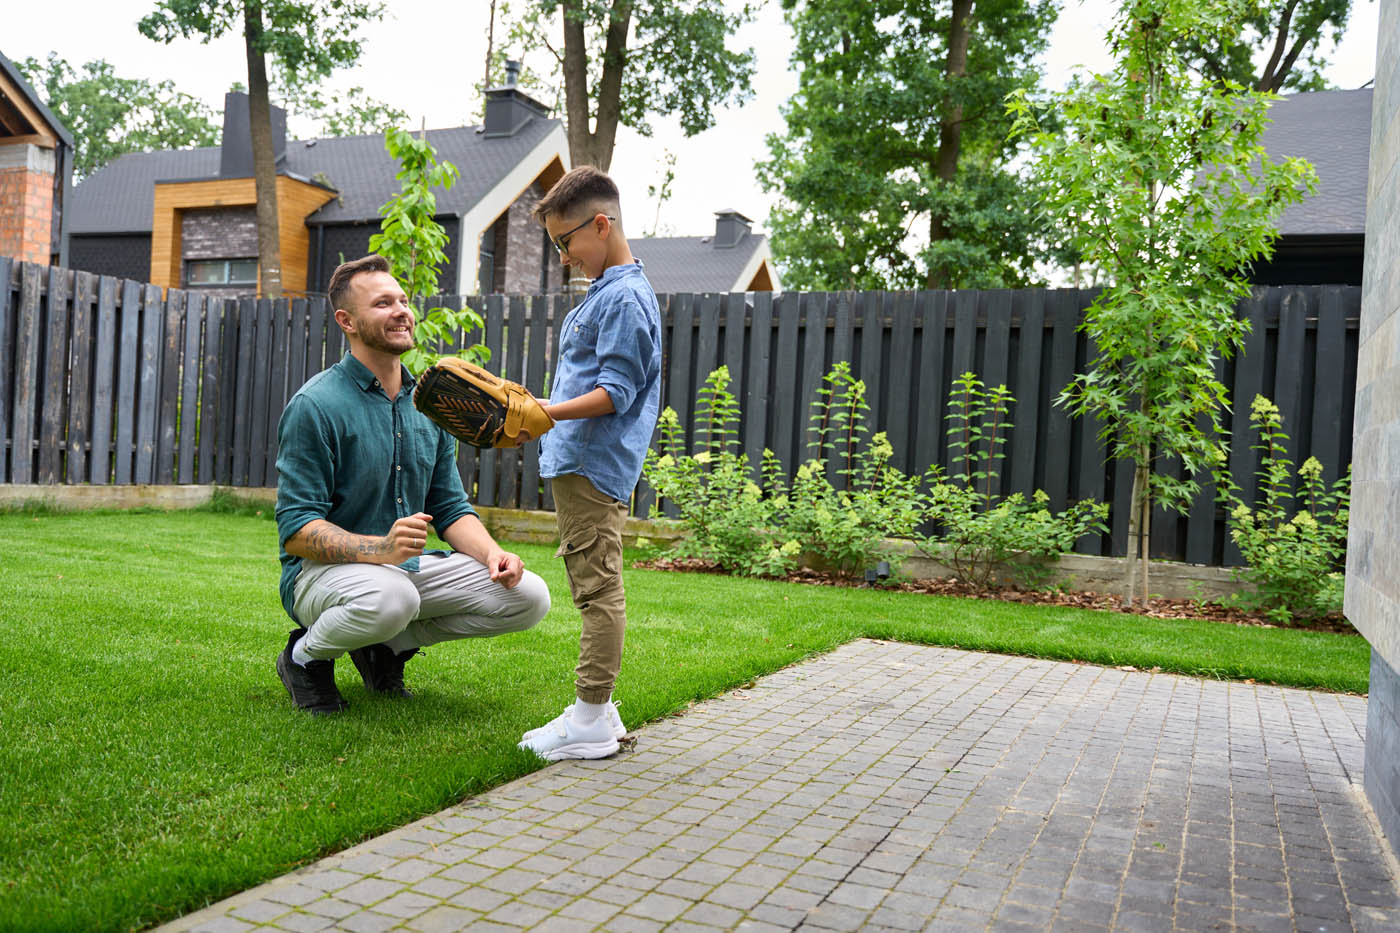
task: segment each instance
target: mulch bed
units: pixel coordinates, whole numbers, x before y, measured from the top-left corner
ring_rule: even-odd
[[[995,599],[1011,602],[1113,611],[1164,619],[1193,619],[1272,628],[1281,627],[1261,614],[1188,599],[1154,598],[1145,607],[1125,608],[1121,596],[1084,591],[1026,590],[1011,587],[980,587],[949,578],[888,582],[875,588],[893,591],[949,596]],[[714,562],[697,559],[658,558],[634,563],[638,569],[730,575]],[[867,584],[831,573],[803,568],[788,574],[785,581],[810,585],[866,588]],[[1322,618],[1300,623],[1292,627],[1347,634],[1357,634],[1356,629],[1339,613]]]

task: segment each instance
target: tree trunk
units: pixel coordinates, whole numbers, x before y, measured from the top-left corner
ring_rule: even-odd
[[[252,149],[256,204],[255,212],[259,258],[259,295],[278,299],[282,293],[282,283],[275,160],[272,141],[268,80],[263,52],[257,47],[262,35],[261,5],[249,2],[244,9],[245,46],[248,68],[250,139]]]
[[[945,103],[940,129],[940,141],[933,168],[940,184],[951,184],[955,179],[960,153],[963,108],[950,97]],[[959,79],[966,74],[967,57],[974,0],[953,0],[952,16],[949,29],[947,61],[945,72],[948,88],[953,88]],[[943,218],[935,208],[930,217],[930,242],[935,243],[949,238],[948,230]],[[948,277],[940,270],[930,267],[927,285],[930,289],[947,287]]]
[[[1130,499],[1126,573],[1124,592],[1126,604],[1131,609],[1137,597],[1137,577],[1139,560],[1143,562],[1142,573],[1146,577],[1146,549],[1142,542],[1145,533],[1144,504],[1148,494],[1148,468],[1145,455],[1140,454],[1140,460],[1135,466],[1132,493]]]
[[[609,169],[620,118],[620,96],[626,61],[626,45],[633,0],[614,0],[607,25],[601,77],[598,84],[596,121],[590,129],[587,47],[584,26],[585,12],[581,0],[565,0],[563,6],[564,28],[564,58],[563,65],[567,130],[571,161],[574,166],[586,164],[594,166],[605,172]]]

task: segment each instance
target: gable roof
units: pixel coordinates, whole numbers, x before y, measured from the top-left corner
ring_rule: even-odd
[[[643,262],[648,280],[657,294],[701,293],[745,291],[760,261],[770,257],[767,236],[760,234],[744,233],[733,247],[714,247],[713,237],[663,237],[641,238],[631,241],[631,249],[635,257]]]
[[[219,173],[220,147],[122,155],[75,187],[71,219],[73,234],[138,233],[151,231],[154,186],[156,182],[213,178]],[[309,225],[379,221],[379,209],[399,188],[396,163],[388,156],[381,133],[358,136],[288,141],[282,171],[299,179],[327,184],[340,194],[306,219]],[[462,175],[449,191],[438,193],[438,215],[463,216],[554,134],[564,146],[561,120],[536,118],[511,136],[488,138],[472,126],[427,131],[427,139],[435,147],[439,161],[453,162]]]
[[[1268,123],[1261,141],[1270,158],[1301,157],[1313,164],[1318,178],[1317,193],[1287,208],[1279,219],[1279,233],[1286,236],[1364,235],[1368,178],[1372,99],[1372,89],[1302,93],[1278,99],[1270,105]]]
[[[4,80],[0,80],[0,89],[7,83],[13,86],[22,98],[19,116],[29,123],[33,123],[21,108],[26,107],[46,126],[32,125],[28,127],[38,134],[48,130],[70,149],[75,145],[71,133],[64,125],[49,109],[11,60],[0,53],[0,73]],[[12,135],[0,127],[0,136]]]

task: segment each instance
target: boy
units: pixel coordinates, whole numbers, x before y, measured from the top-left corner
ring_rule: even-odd
[[[630,250],[621,226],[619,192],[610,178],[596,168],[582,165],[563,176],[534,208],[534,217],[544,226],[563,263],[580,268],[593,282],[583,302],[568,314],[559,331],[559,359],[546,410],[558,424],[541,439],[540,474],[552,482],[560,540],[573,600],[582,617],[575,702],[546,726],[525,733],[520,744],[549,761],[571,758],[600,758],[616,753],[625,730],[610,698],[621,660],[625,623],[625,600],[621,574],[623,525],[657,419],[660,399],[661,327],[656,296]]]

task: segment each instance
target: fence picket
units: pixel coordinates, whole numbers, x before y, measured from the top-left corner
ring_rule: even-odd
[[[257,331],[257,301],[251,298],[239,298],[238,303],[238,322],[235,355],[236,365],[232,409],[233,449],[232,464],[232,484],[242,486],[249,485],[252,437],[251,413],[253,409],[253,364],[257,357],[256,339]]]
[[[10,417],[11,413],[12,358],[9,350],[12,346],[13,318],[17,311],[16,289],[18,269],[10,257],[0,257],[0,351],[0,384],[0,482],[10,482],[10,470],[8,453],[11,435]]]
[[[1021,493],[1029,498],[1035,490],[1035,467],[1041,403],[1045,393],[1041,389],[1042,344],[1045,326],[1044,291],[1026,289],[1017,293],[1021,310],[1018,332],[1017,355],[1013,393],[1016,399],[1013,411],[1013,430],[1007,446],[1009,468],[1008,491]]]
[[[800,328],[802,336],[798,352],[803,362],[800,368],[798,426],[801,448],[797,459],[801,461],[817,453],[814,446],[818,441],[817,430],[811,419],[825,372],[826,330],[828,293],[809,293],[802,296],[803,313]],[[829,465],[829,471],[835,471],[839,466],[834,459]]]
[[[206,296],[193,293],[187,297],[180,370],[179,428],[177,447],[177,482],[184,484],[194,483],[195,475],[195,458],[199,409],[198,404],[199,386],[200,350],[207,300]]]
[[[107,484],[111,481],[112,456],[111,451],[116,379],[116,360],[119,337],[117,302],[119,280],[110,276],[101,276],[98,280],[98,292],[93,389],[93,413],[88,481],[94,485]]]
[[[773,322],[771,293],[755,293],[750,335],[748,363],[746,367],[744,389],[741,397],[746,419],[744,449],[755,472],[760,468],[764,449],[769,446],[769,388]]]
[[[205,305],[201,347],[201,370],[198,442],[197,449],[197,482],[204,484],[212,483],[215,475],[215,445],[218,429],[218,405],[221,360],[218,354],[222,339],[225,299],[210,299]]]
[[[1079,321],[1076,291],[1059,290],[1052,293],[1048,314],[1053,327],[1048,368],[1052,386],[1067,387],[1075,372],[1076,331]],[[1042,482],[1051,510],[1057,512],[1066,508],[1069,495],[1068,485],[1071,447],[1071,426],[1068,414],[1062,406],[1053,406],[1046,415],[1046,452]]]
[[[1314,373],[1311,452],[1323,465],[1322,480],[1330,487],[1340,475],[1339,468],[1344,459],[1342,438],[1350,433],[1342,429],[1351,420],[1343,421],[1343,399],[1350,395],[1351,384],[1345,381],[1346,369],[1346,320],[1341,288],[1325,287],[1321,292],[1318,308],[1316,354]]]
[[[947,339],[947,291],[922,291],[916,297],[916,306],[921,314],[919,361],[919,384],[918,429],[915,441],[915,469],[921,472],[936,464],[942,463],[945,412],[944,405],[948,389],[948,382],[944,366],[944,355]]]
[[[170,289],[163,309],[162,346],[158,395],[158,425],[154,482],[167,485],[173,481],[176,432],[177,403],[180,390],[180,355],[183,344],[183,325],[190,294],[179,290]]]
[[[45,484],[58,483],[61,472],[63,429],[66,422],[66,379],[69,362],[69,316],[66,312],[70,292],[71,272],[66,274],[62,268],[51,266],[48,271],[47,301],[43,304],[45,345],[44,350],[44,370],[39,419],[38,483]]]
[[[94,320],[97,285],[97,277],[90,273],[79,271],[74,273],[74,286],[71,312],[72,342],[69,378],[68,420],[66,436],[65,474],[67,484],[85,483],[89,475],[87,457],[93,413],[92,385],[93,381]]]
[[[487,297],[485,309],[485,338],[483,342],[491,353],[486,368],[493,373],[500,375],[505,362],[502,350],[504,331],[504,298],[498,294]],[[499,459],[498,452],[494,450],[486,450],[479,453],[477,501],[484,506],[497,506],[498,463]]]
[[[785,292],[776,299],[778,324],[777,343],[771,377],[771,392],[780,399],[793,400],[800,399],[798,384],[797,346],[800,305],[800,295]],[[806,408],[799,409],[797,404],[790,403],[773,406],[773,451],[790,475],[806,452],[798,446],[796,433],[810,413]]]
[[[914,462],[912,439],[911,419],[917,412],[914,366],[916,317],[914,292],[891,293],[892,338],[890,344],[888,377],[885,381],[888,409],[886,424],[887,437],[894,450],[894,465],[902,467],[906,473],[917,473],[923,468]],[[878,428],[872,424],[870,428],[873,433]]]
[[[147,284],[142,290],[141,308],[140,373],[138,382],[136,463],[133,478],[137,484],[149,484],[155,482],[156,437],[158,426],[161,351],[163,347],[162,320],[163,304],[160,287]]]
[[[41,267],[37,264],[20,264],[21,285],[16,330],[14,409],[11,432],[11,462],[10,481],[19,484],[34,483],[34,442],[38,416],[43,316],[41,308]]]
[[[121,343],[118,361],[116,423],[116,445],[114,453],[114,483],[121,485],[131,484],[134,479],[138,385],[140,377],[140,331],[142,316],[142,290],[139,283],[124,279],[121,284],[121,306],[120,321]]]

